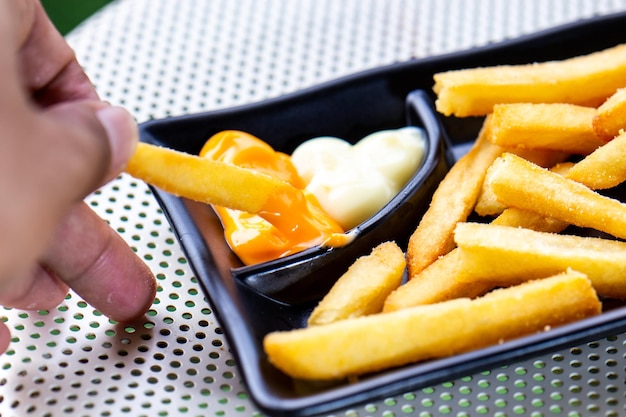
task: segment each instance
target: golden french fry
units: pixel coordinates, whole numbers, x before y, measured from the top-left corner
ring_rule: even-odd
[[[503,286],[514,285],[527,280],[545,277],[571,268],[586,274],[599,294],[606,297],[622,299],[626,296],[626,242],[597,238],[541,232],[521,228],[472,223],[460,223],[455,230],[455,240],[460,251],[464,253],[465,268],[455,277],[462,282],[486,282]]]
[[[299,191],[287,183],[256,171],[178,151],[141,142],[137,147],[126,168],[126,172],[133,176],[172,194],[185,197],[197,201],[221,206],[253,213],[258,213],[267,206],[270,197],[287,189]]]
[[[402,365],[465,352],[548,329],[597,314],[601,311],[601,305],[588,279],[583,275],[573,270],[557,276],[495,291],[475,300],[459,299],[392,312],[344,320],[330,324],[289,331],[268,333],[264,340],[264,347],[271,363],[293,378],[313,380],[334,380],[381,370]]]
[[[497,145],[508,148],[543,149],[585,155],[592,152],[605,143],[597,137],[592,125],[596,112],[595,108],[562,103],[509,103],[511,104],[494,104],[491,125],[492,132],[490,139]]]
[[[606,189],[614,187],[620,184],[626,180],[626,132],[621,134],[575,164],[568,173],[567,177],[572,180],[579,182],[593,189]]]
[[[348,243],[353,237],[342,230],[320,207],[313,204],[307,199],[303,191],[284,181],[254,170],[166,148],[143,143],[139,143],[126,168],[127,173],[167,192],[200,202],[256,214],[266,220],[291,239],[294,244],[299,243],[310,246],[330,241],[333,246],[340,246]]]
[[[439,258],[406,283],[392,292],[385,301],[383,308],[384,312],[394,311],[418,305],[431,304],[456,298],[473,298],[486,293],[498,285],[488,281],[487,277],[482,277],[477,282],[467,278],[482,274],[485,266],[481,259],[477,261],[471,255],[459,248],[456,248]],[[508,208],[490,224],[520,228],[525,228],[538,231],[555,233],[561,231],[567,227],[567,223],[542,216],[536,213],[514,208]]]
[[[563,231],[569,224],[566,222],[552,218],[543,216],[537,213],[531,211],[519,209],[514,207],[508,207],[489,224],[504,226],[524,228],[537,231],[556,233]]]
[[[481,190],[478,197],[475,205],[474,210],[479,216],[495,216],[499,215],[504,212],[508,208],[505,204],[499,201],[497,197],[493,192],[491,187],[487,184],[483,183]]]
[[[384,242],[373,249],[370,254],[359,258],[353,263],[345,274],[340,277],[327,294],[312,312],[308,320],[308,325],[323,325],[342,320],[381,312],[383,304],[389,293],[398,287],[402,280],[406,264],[403,251],[393,242]]]
[[[597,108],[597,113],[592,122],[593,127],[598,137],[606,142],[610,141],[619,134],[620,130],[626,128],[626,88],[620,88],[601,105]]]
[[[457,222],[463,221],[471,214],[479,194],[487,167],[502,153],[502,149],[489,141],[489,118],[487,118],[476,142],[470,151],[453,166],[441,182],[434,194],[429,208],[422,218],[417,228],[410,238],[407,249],[407,261],[409,280],[439,257],[444,255],[454,248],[453,231]]]
[[[550,168],[551,171],[565,177],[568,177],[571,170],[575,165],[575,163],[571,162],[560,162],[562,163],[558,163]]]
[[[499,216],[509,209],[504,203],[500,202],[494,193],[488,181],[484,181],[477,201],[474,209],[477,214],[481,216]],[[570,162],[560,162],[553,166],[550,170],[560,175],[567,176],[570,169],[573,167],[574,163]],[[539,220],[539,218],[545,218],[545,216],[531,216]],[[518,227],[525,227],[523,221]],[[530,219],[531,224],[534,220]],[[532,161],[525,157],[526,160]],[[518,212],[513,214],[518,215]],[[524,212],[528,212],[525,209]],[[507,214],[509,217],[511,214]]]
[[[390,293],[384,302],[383,309],[385,313],[420,305],[433,304],[457,298],[473,298],[484,294],[496,286],[486,282],[471,282],[467,280],[461,281],[455,278],[460,274],[472,269],[463,252],[455,248],[439,258],[417,274],[413,278]],[[476,267],[482,269],[482,264]]]
[[[519,147],[514,149],[507,149],[507,151],[530,161],[539,166],[546,168],[556,169],[557,166],[562,164],[571,157],[571,153],[544,149],[528,149]]]
[[[490,188],[502,204],[538,213],[546,217],[555,218],[574,225],[591,228],[608,233],[619,238],[626,238],[626,205],[616,200],[600,195],[584,185],[542,168],[514,155],[506,153],[496,160],[489,169],[485,181],[486,186]]]
[[[618,88],[626,86],[626,45],[619,45],[597,52],[564,60],[520,65],[506,65],[450,71],[436,74],[434,90],[438,97],[436,103],[437,110],[445,115],[454,115],[460,117],[485,115],[491,113],[495,104],[520,102],[533,103],[566,103],[597,107]]]

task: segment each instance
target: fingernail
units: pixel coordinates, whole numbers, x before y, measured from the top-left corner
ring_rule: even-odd
[[[109,171],[111,177],[118,175],[124,168],[127,162],[134,152],[138,141],[138,131],[136,123],[130,113],[121,107],[112,106],[98,110],[96,114],[107,134],[109,140],[111,151],[111,163]]]

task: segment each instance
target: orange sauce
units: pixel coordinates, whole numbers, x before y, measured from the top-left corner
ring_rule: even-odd
[[[304,190],[305,184],[292,162],[289,155],[276,151],[266,143],[252,135],[241,131],[228,130],[216,134],[207,141],[200,152],[200,156],[256,170],[287,182],[302,192],[277,195],[269,201],[260,213],[255,214],[214,206],[224,228],[225,237],[230,247],[244,263],[249,265],[264,262],[286,256],[318,245],[341,246],[349,242],[350,238],[336,221],[329,217],[321,207],[314,196]]]

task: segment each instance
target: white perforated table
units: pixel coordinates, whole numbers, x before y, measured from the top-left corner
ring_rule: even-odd
[[[68,39],[103,98],[129,108],[139,121],[229,107],[274,97],[350,73],[416,57],[424,57],[482,45],[583,18],[626,10],[625,0],[448,0],[121,0],[111,4],[68,35]],[[124,175],[89,197],[87,202],[114,227],[152,268],[160,284],[155,302],[143,322],[127,327],[111,322],[72,293],[56,310],[31,312],[3,309],[0,314],[14,333],[10,350],[0,358],[0,416],[252,416],[260,414],[251,402],[225,338],[163,214],[146,185]],[[626,414],[626,334],[618,335],[387,399],[338,411],[333,415],[356,416],[617,416]]]

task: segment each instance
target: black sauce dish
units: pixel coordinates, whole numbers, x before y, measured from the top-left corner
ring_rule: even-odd
[[[626,12],[581,21],[512,40],[467,51],[405,62],[362,72],[279,98],[231,109],[150,121],[140,125],[140,140],[196,154],[208,137],[219,131],[233,129],[247,131],[266,141],[276,149],[290,153],[301,141],[318,136],[337,136],[353,142],[374,131],[412,125],[423,128],[429,138],[426,163],[398,196],[371,219],[359,226],[359,237],[354,244],[335,250],[315,248],[284,259],[252,267],[243,267],[226,244],[219,221],[208,206],[172,196],[153,187],[153,192],[169,221],[225,333],[251,397],[260,410],[269,415],[302,416],[317,414],[429,386],[526,358],[621,332],[626,329],[626,309],[619,303],[596,317],[465,354],[415,364],[361,377],[356,381],[325,384],[293,380],[273,367],[267,360],[262,347],[263,336],[272,331],[303,327],[314,304],[355,258],[383,240],[395,240],[403,246],[422,215],[437,184],[445,174],[447,167],[462,155],[474,140],[483,120],[479,118],[460,119],[441,117],[433,111],[432,78],[434,73],[452,69],[501,64],[525,63],[567,58],[606,48],[626,41]]]

